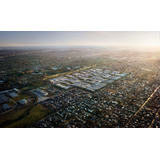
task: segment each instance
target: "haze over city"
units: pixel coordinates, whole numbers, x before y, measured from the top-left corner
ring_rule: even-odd
[[[71,32],[64,31],[46,32],[15,32],[0,32],[0,123],[0,127],[11,128],[69,128],[160,128],[160,107],[159,103],[160,91],[160,63],[159,32],[105,32],[95,32],[91,31],[81,32],[77,31]]]
[[[101,160],[105,159],[112,160],[157,160],[159,156],[159,142],[158,138],[160,134],[160,87],[160,23],[159,18],[160,12],[158,0],[139,1],[117,0],[83,0],[79,1],[71,0],[27,0],[6,0],[0,2],[0,105],[0,109],[1,147],[0,148],[2,160],[22,160],[35,159],[42,160],[46,159],[65,160]]]
[[[154,32],[149,31],[143,32],[139,31],[135,32],[131,31],[124,32],[116,31],[99,31],[101,32],[95,31],[91,31],[87,32],[83,31],[47,31],[43,32],[39,31],[33,32],[35,31],[8,31],[2,32],[1,30],[0,35],[0,47],[10,47],[15,46],[13,47],[26,46],[34,46],[38,47],[47,46],[51,47],[58,46],[98,46],[109,47],[113,47],[117,46],[121,47],[144,48],[142,49],[149,48],[154,48],[159,47],[160,43],[160,33],[157,31],[152,31]]]

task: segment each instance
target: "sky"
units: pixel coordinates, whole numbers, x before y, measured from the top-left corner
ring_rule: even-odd
[[[19,46],[77,46],[81,45],[102,46],[136,46],[143,47],[156,46],[160,46],[160,32],[156,31],[125,31],[0,31],[0,47]]]

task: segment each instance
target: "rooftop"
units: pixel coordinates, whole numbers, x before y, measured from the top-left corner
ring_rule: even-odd
[[[72,87],[73,86],[79,87],[85,89],[86,89],[93,92],[102,88],[109,84],[126,76],[129,73],[119,73],[118,71],[114,71],[112,72],[108,70],[106,70],[95,68],[97,69],[94,68],[75,73],[70,74],[65,76],[58,77],[50,79],[50,82],[54,84],[53,85],[60,87],[64,89],[68,89]]]

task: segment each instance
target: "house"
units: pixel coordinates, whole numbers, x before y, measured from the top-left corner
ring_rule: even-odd
[[[19,96],[14,92],[9,92],[11,93],[6,94],[12,98]]]
[[[21,92],[16,88],[13,89],[13,90],[18,93]]]
[[[17,102],[22,105],[23,105],[27,104],[27,100],[25,99],[21,99],[21,100]]]
[[[4,111],[11,109],[11,107],[7,104],[3,104],[2,107]]]
[[[10,99],[3,94],[0,94],[0,104],[2,104],[6,103],[10,101]]]

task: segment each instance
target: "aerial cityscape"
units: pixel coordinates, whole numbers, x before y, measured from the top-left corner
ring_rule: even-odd
[[[159,32],[81,32],[77,31],[73,32],[69,31],[63,32],[13,32],[15,31],[7,32],[1,31],[0,34],[0,127],[3,128],[160,128],[160,38]]]

